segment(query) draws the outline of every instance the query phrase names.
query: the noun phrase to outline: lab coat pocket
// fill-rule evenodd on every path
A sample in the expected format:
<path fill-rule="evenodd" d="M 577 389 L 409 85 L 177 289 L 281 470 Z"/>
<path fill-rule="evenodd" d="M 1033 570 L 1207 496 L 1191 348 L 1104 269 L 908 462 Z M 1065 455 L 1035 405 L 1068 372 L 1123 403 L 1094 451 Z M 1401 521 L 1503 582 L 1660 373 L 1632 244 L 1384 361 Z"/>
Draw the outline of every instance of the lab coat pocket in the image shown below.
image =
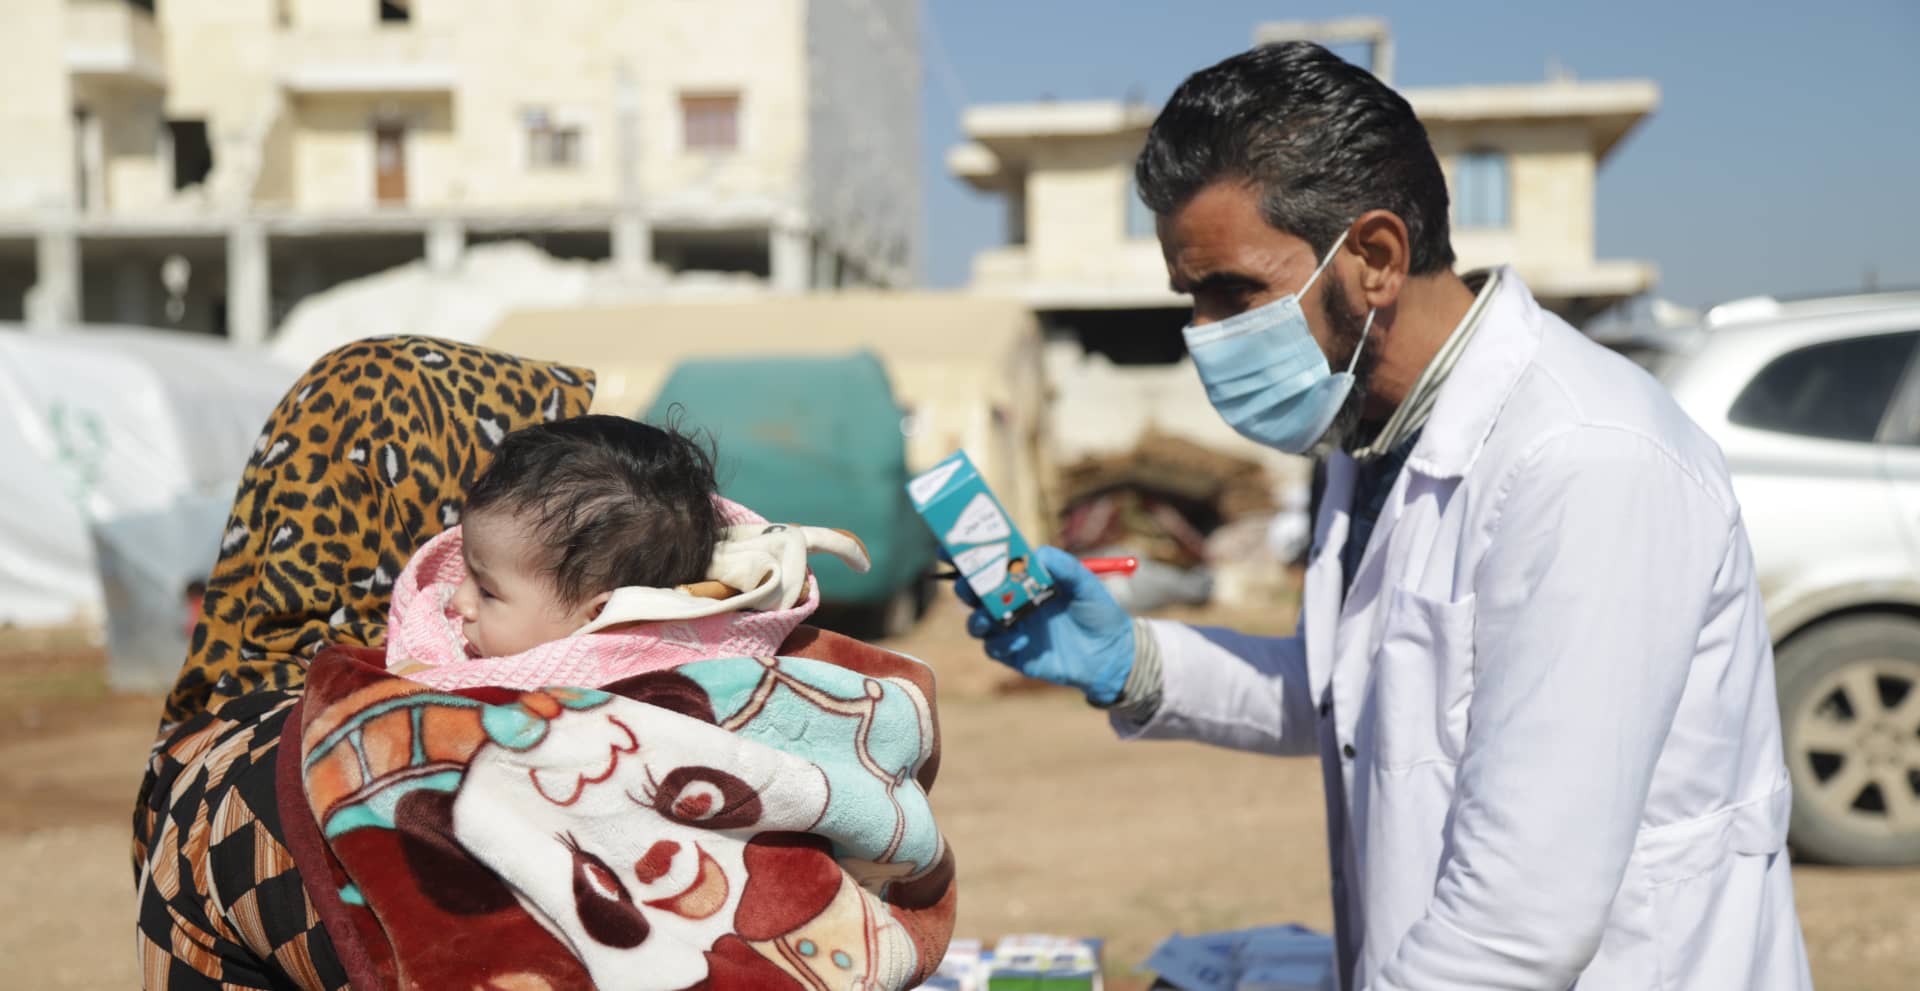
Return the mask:
<path fill-rule="evenodd" d="M 1458 762 L 1463 747 L 1472 681 L 1474 614 L 1474 596 L 1452 601 L 1434 601 L 1402 588 L 1394 588 L 1386 605 L 1379 647 L 1375 656 L 1372 692 L 1375 704 L 1374 751 L 1379 768 L 1390 770 L 1431 762 Z"/>
<path fill-rule="evenodd" d="M 1775 858 L 1784 856 L 1791 797 L 1784 787 L 1769 795 L 1699 820 L 1648 832 L 1636 846 L 1635 859 L 1643 864 L 1651 885 L 1662 988 L 1758 987 L 1747 978 L 1747 969 L 1767 959 L 1776 940 L 1799 937 L 1755 924 L 1755 906 L 1768 903 L 1768 874 Z M 1773 917 L 1760 912 L 1762 922 Z"/>

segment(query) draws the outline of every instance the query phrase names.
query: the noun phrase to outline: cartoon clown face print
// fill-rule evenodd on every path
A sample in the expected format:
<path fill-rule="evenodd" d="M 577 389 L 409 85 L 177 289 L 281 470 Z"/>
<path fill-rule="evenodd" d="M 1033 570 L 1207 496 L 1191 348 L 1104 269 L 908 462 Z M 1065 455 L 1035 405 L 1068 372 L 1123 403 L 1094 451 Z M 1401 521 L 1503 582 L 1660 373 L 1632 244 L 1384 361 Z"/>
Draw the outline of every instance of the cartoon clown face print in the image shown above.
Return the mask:
<path fill-rule="evenodd" d="M 818 823 L 830 799 L 827 778 L 812 762 L 748 741 L 701 720 L 622 697 L 590 693 L 597 701 L 590 708 L 541 704 L 541 693 L 532 693 L 517 704 L 493 707 L 486 719 L 492 742 L 475 755 L 454 805 L 453 828 L 459 843 L 505 879 L 530 914 L 571 947 L 601 989 L 683 989 L 708 977 L 707 951 L 734 929 L 748 885 L 748 841 L 763 831 L 806 831 Z"/>

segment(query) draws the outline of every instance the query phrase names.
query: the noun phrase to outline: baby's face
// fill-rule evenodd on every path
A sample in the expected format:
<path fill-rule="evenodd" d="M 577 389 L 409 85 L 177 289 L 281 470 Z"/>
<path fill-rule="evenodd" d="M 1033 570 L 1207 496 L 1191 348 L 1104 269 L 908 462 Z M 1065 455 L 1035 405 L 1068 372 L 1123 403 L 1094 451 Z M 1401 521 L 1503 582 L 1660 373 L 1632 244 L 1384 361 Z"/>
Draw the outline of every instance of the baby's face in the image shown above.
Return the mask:
<path fill-rule="evenodd" d="M 572 609 L 561 603 L 549 576 L 536 566 L 540 558 L 538 546 L 514 515 L 500 511 L 470 514 L 463 524 L 463 552 L 468 576 L 456 591 L 451 604 L 465 622 L 463 632 L 478 656 L 497 657 L 514 655 L 572 634 L 593 617 L 595 603 L 590 601 Z"/>

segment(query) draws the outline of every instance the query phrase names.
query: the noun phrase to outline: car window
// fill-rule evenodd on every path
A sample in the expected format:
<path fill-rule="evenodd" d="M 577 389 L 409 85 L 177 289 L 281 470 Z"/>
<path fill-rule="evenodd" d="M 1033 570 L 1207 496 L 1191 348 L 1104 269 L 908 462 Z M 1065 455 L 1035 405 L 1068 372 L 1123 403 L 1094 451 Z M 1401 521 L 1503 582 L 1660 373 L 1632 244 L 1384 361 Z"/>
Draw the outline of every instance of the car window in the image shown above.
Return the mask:
<path fill-rule="evenodd" d="M 1920 446 L 1920 366 L 1909 370 L 1893 400 L 1878 437 L 1882 442 L 1904 446 Z M 1916 332 L 1916 353 L 1914 361 L 1920 364 L 1920 332 Z"/>
<path fill-rule="evenodd" d="M 1820 438 L 1864 442 L 1874 441 L 1894 393 L 1906 371 L 1920 332 L 1905 332 L 1827 342 L 1788 353 L 1769 363 L 1742 392 L 1728 413 L 1732 422 L 1755 428 Z"/>

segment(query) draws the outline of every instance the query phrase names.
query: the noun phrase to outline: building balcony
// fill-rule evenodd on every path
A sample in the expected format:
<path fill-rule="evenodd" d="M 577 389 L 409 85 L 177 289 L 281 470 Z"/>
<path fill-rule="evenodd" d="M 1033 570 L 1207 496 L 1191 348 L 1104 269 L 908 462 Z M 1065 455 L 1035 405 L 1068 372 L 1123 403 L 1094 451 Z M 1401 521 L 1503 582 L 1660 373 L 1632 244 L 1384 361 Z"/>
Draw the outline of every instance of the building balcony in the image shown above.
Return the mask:
<path fill-rule="evenodd" d="M 1658 268 L 1647 261 L 1628 259 L 1595 259 L 1588 238 L 1569 235 L 1559 228 L 1538 225 L 1532 228 L 1497 230 L 1456 230 L 1451 240 L 1457 256 L 1456 271 L 1511 264 L 1536 297 L 1557 312 L 1579 314 L 1591 307 L 1603 308 L 1653 289 L 1658 284 Z"/>
<path fill-rule="evenodd" d="M 971 285 L 974 290 L 991 293 L 1008 293 L 1024 287 L 1029 281 L 1029 262 L 1027 249 L 1022 244 L 982 250 L 976 253 L 972 261 Z"/>
<path fill-rule="evenodd" d="M 276 50 L 280 84 L 290 91 L 307 94 L 410 94 L 451 92 L 457 80 L 452 37 L 445 33 L 398 27 L 350 30 L 292 31 L 279 35 Z"/>
<path fill-rule="evenodd" d="M 151 5 L 125 0 L 69 0 L 66 6 L 67 17 L 65 59 L 68 71 L 77 76 L 162 88 L 166 82 L 164 49 Z"/>
<path fill-rule="evenodd" d="M 1603 301 L 1609 305 L 1651 291 L 1659 282 L 1658 268 L 1651 262 L 1629 259 L 1602 259 L 1579 265 L 1529 265 L 1523 262 L 1515 267 L 1536 296 L 1544 300 L 1586 300 Z"/>
<path fill-rule="evenodd" d="M 1166 269 L 1155 240 L 1132 239 L 1096 249 L 1088 245 L 1085 251 L 1068 253 L 1074 263 L 1046 265 L 1046 258 L 1036 258 L 1028 245 L 1013 245 L 986 250 L 974 255 L 969 289 L 979 293 L 1017 298 L 1038 310 L 1086 310 L 1183 308 L 1190 305 L 1187 298 L 1168 290 Z"/>

